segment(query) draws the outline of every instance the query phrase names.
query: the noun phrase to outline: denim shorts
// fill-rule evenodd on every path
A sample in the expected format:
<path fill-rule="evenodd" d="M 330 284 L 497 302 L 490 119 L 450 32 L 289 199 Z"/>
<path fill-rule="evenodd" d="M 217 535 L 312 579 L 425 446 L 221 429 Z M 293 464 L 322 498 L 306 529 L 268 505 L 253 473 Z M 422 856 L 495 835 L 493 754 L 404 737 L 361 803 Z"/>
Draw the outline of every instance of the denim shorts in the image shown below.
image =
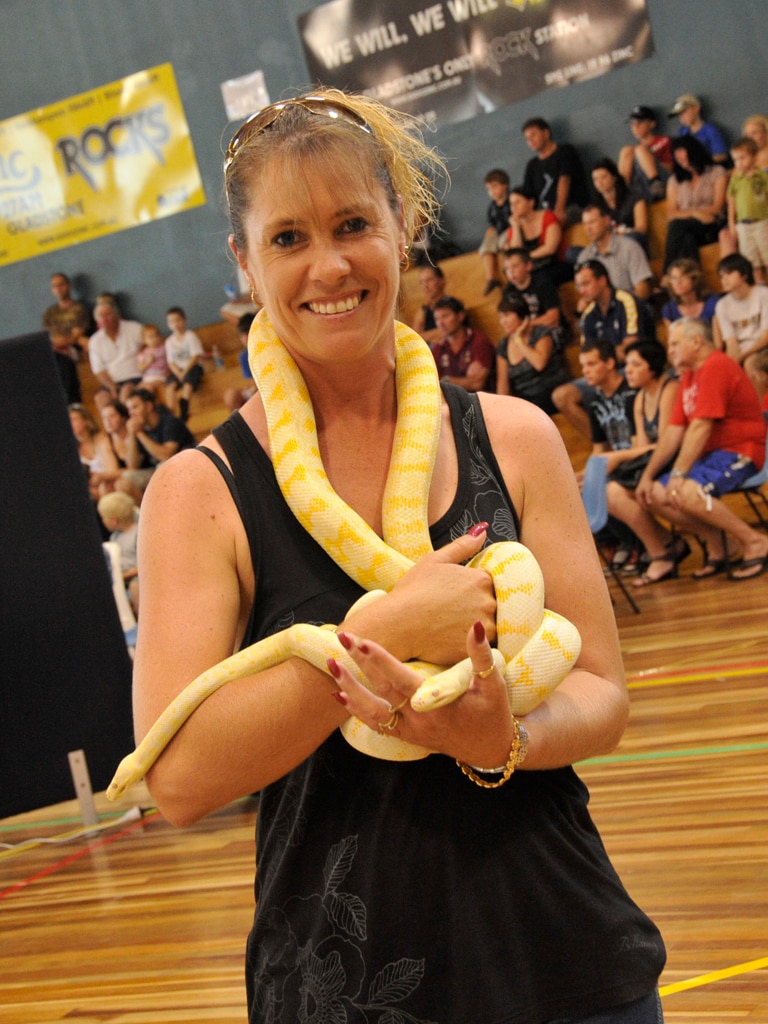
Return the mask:
<path fill-rule="evenodd" d="M 576 1018 L 558 1018 L 547 1023 L 550 1024 L 663 1024 L 663 1013 L 658 991 L 654 991 L 638 1000 L 586 1017 Z"/>
<path fill-rule="evenodd" d="M 735 453 L 722 450 L 716 450 L 708 453 L 694 463 L 685 476 L 699 484 L 706 493 L 717 496 L 728 493 L 738 488 L 748 479 L 757 473 L 757 468 L 751 460 Z M 659 477 L 659 482 L 666 486 L 670 478 L 669 472 Z"/>

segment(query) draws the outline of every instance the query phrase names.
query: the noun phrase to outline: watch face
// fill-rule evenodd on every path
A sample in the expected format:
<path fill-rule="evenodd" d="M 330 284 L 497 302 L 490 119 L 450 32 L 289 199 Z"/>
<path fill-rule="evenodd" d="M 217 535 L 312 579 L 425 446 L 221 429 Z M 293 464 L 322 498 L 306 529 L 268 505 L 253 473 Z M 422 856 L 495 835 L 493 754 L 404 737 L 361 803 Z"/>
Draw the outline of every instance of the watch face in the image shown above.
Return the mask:
<path fill-rule="evenodd" d="M 526 727 L 520 722 L 518 722 L 518 733 L 519 741 L 518 752 L 515 761 L 515 768 L 521 765 L 527 756 L 529 739 L 528 733 Z"/>

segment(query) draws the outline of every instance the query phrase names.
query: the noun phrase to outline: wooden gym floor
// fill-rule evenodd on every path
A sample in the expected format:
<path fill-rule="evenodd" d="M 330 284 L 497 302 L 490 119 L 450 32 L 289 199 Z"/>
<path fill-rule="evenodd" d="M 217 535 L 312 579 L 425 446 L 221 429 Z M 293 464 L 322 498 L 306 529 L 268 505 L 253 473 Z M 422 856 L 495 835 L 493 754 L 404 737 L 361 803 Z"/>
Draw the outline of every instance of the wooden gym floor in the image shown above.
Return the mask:
<path fill-rule="evenodd" d="M 609 852 L 630 893 L 661 927 L 669 953 L 661 983 L 665 1018 L 673 1024 L 768 1024 L 768 738 L 766 734 L 768 576 L 740 584 L 718 578 L 694 583 L 689 574 L 701 561 L 697 554 L 685 562 L 680 578 L 636 592 L 641 614 L 635 615 L 611 583 L 632 701 L 631 723 L 616 753 L 578 766 L 592 793 L 591 807 Z M 145 787 L 135 786 L 117 810 L 97 794 L 97 808 L 107 823 L 135 805 L 146 809 L 143 818 L 57 845 L 43 842 L 78 830 L 78 805 L 73 801 L 0 821 L 0 843 L 18 846 L 0 854 L 0 1024 L 50 1024 L 54 1022 L 129 1024 L 243 1024 L 244 1011 L 243 950 L 253 910 L 255 800 L 237 802 L 183 832 L 172 828 L 153 809 Z M 191 424 L 198 434 L 210 427 L 215 412 L 200 408 Z"/>

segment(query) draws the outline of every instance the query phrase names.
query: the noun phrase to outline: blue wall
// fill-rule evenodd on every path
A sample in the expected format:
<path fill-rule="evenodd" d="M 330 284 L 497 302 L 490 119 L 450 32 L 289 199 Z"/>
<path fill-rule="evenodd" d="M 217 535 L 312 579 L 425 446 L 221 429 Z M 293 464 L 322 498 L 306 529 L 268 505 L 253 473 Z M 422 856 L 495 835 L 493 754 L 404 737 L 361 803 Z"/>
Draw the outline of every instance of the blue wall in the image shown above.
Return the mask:
<path fill-rule="evenodd" d="M 207 196 L 207 205 L 169 218 L 0 269 L 0 338 L 39 329 L 41 311 L 52 301 L 48 288 L 50 273 L 60 269 L 69 274 L 87 300 L 106 289 L 127 297 L 127 315 L 164 324 L 164 310 L 173 303 L 185 306 L 192 326 L 214 322 L 224 298 L 223 286 L 235 277 L 226 245 L 228 229 L 221 196 L 221 152 L 233 128 L 226 121 L 219 83 L 261 68 L 273 100 L 288 90 L 310 86 L 295 18 L 320 3 L 309 0 L 51 0 L 2 0 L 0 121 L 167 61 L 173 63 Z M 476 246 L 482 234 L 487 200 L 482 183 L 487 169 L 505 166 L 516 180 L 530 155 L 518 130 L 525 119 L 538 114 L 551 122 L 557 139 L 576 143 L 587 165 L 601 154 L 614 156 L 630 137 L 624 117 L 636 103 L 648 104 L 663 112 L 679 93 L 695 92 L 705 100 L 705 113 L 734 140 L 746 115 L 768 111 L 768 77 L 765 58 L 766 0 L 647 0 L 657 52 L 652 58 L 582 84 L 552 90 L 472 121 L 446 127 L 435 134 L 434 142 L 449 164 L 453 184 L 445 205 L 445 223 L 462 250 Z"/>

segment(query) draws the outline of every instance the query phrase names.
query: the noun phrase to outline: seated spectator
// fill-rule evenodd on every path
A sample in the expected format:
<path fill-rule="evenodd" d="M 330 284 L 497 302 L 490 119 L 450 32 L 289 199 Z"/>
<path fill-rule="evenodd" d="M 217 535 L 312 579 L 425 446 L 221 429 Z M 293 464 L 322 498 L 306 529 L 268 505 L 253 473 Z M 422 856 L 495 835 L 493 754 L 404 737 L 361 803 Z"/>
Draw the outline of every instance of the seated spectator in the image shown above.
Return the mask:
<path fill-rule="evenodd" d="M 170 412 L 165 406 L 159 405 L 153 393 L 145 389 L 136 389 L 129 395 L 126 405 L 129 413 L 126 461 L 128 469 L 146 474 L 144 489 L 153 469 L 170 458 L 180 450 L 195 447 L 195 439 L 184 423 Z"/>
<path fill-rule="evenodd" d="M 117 544 L 120 549 L 122 576 L 134 614 L 138 616 L 139 606 L 139 585 L 137 560 L 138 510 L 127 493 L 114 492 L 105 495 L 98 500 L 97 508 L 105 529 L 109 534 L 109 540 Z"/>
<path fill-rule="evenodd" d="M 435 323 L 434 314 L 435 303 L 445 296 L 446 283 L 444 274 L 440 266 L 425 264 L 418 269 L 418 279 L 425 301 L 419 308 L 414 317 L 411 326 L 429 345 L 438 340 L 440 335 Z M 498 257 L 494 257 L 496 268 Z"/>
<path fill-rule="evenodd" d="M 671 263 L 667 271 L 666 282 L 670 300 L 662 307 L 662 316 L 667 328 L 675 321 L 684 317 L 691 317 L 712 323 L 719 294 L 708 294 L 703 272 L 697 260 L 686 258 L 681 258 Z M 713 327 L 716 343 L 719 336 L 715 323 Z"/>
<path fill-rule="evenodd" d="M 167 359 L 165 342 L 157 326 L 153 324 L 143 326 L 142 333 L 143 347 L 136 358 L 142 374 L 140 386 L 152 391 L 159 397 L 160 389 L 165 387 L 170 372 Z"/>
<path fill-rule="evenodd" d="M 501 395 L 513 395 L 531 402 L 551 416 L 557 411 L 550 397 L 554 388 L 571 378 L 565 366 L 562 348 L 551 328 L 533 324 L 528 305 L 522 295 L 511 298 L 502 298 L 498 308 L 500 322 L 505 334 L 496 349 L 496 371 L 497 393 Z"/>
<path fill-rule="evenodd" d="M 553 211 L 564 228 L 578 220 L 588 197 L 587 183 L 580 157 L 574 147 L 568 143 L 558 144 L 553 140 L 550 126 L 544 118 L 534 117 L 524 123 L 521 130 L 529 147 L 535 154 L 526 165 L 523 184 L 535 198 L 540 209 Z"/>
<path fill-rule="evenodd" d="M 69 277 L 61 272 L 56 272 L 51 276 L 50 288 L 57 301 L 45 309 L 42 319 L 42 327 L 51 334 L 65 335 L 70 339 L 69 343 L 76 351 L 78 360 L 88 345 L 88 336 L 92 327 L 92 321 L 88 308 L 81 302 L 75 300 L 71 293 L 71 283 Z"/>
<path fill-rule="evenodd" d="M 584 378 L 590 390 L 584 404 L 589 421 L 592 444 L 591 460 L 608 454 L 631 449 L 633 429 L 632 414 L 635 393 L 617 367 L 615 346 L 605 340 L 591 340 L 583 343 L 579 356 L 579 360 Z M 611 544 L 615 549 L 611 564 L 614 569 L 623 568 L 637 546 L 637 539 L 621 522 L 610 519 L 597 536 L 601 544 Z M 593 519 L 588 504 L 588 495 L 584 495 L 589 519 Z M 579 475 L 579 484 L 584 485 L 584 475 Z"/>
<path fill-rule="evenodd" d="M 768 286 L 755 284 L 751 263 L 739 253 L 723 258 L 717 266 L 724 294 L 716 305 L 715 316 L 725 352 L 743 367 L 753 384 L 757 386 L 755 375 L 755 354 L 768 346 Z"/>
<path fill-rule="evenodd" d="M 103 486 L 117 468 L 116 460 L 108 439 L 106 433 L 100 430 L 90 411 L 83 404 L 75 403 L 68 407 L 71 429 L 77 443 L 79 456 L 88 484 L 91 496 L 95 501 L 103 492 Z"/>
<path fill-rule="evenodd" d="M 632 293 L 638 299 L 645 301 L 652 295 L 653 274 L 646 255 L 641 246 L 629 236 L 618 233 L 612 226 L 611 216 L 600 206 L 590 203 L 582 213 L 582 224 L 589 243 L 579 252 L 576 262 L 577 269 L 586 262 L 597 260 L 606 268 L 613 287 Z"/>
<path fill-rule="evenodd" d="M 753 382 L 755 383 L 758 395 L 761 402 L 764 417 L 768 420 L 768 348 L 763 348 L 756 353 L 755 357 Z"/>
<path fill-rule="evenodd" d="M 225 389 L 222 396 L 224 405 L 232 412 L 242 407 L 258 390 L 250 369 L 247 346 L 249 333 L 252 322 L 255 317 L 254 313 L 245 313 L 240 319 L 237 325 L 238 335 L 242 348 L 239 354 L 238 359 L 243 378 L 251 383 L 243 387 L 236 388 L 230 387 Z"/>
<path fill-rule="evenodd" d="M 677 117 L 679 121 L 678 136 L 691 136 L 704 146 L 713 163 L 723 166 L 727 166 L 729 162 L 728 148 L 721 132 L 712 124 L 703 120 L 701 116 L 701 104 L 697 97 L 690 94 L 684 94 L 678 98 L 669 113 L 670 118 Z"/>
<path fill-rule="evenodd" d="M 65 397 L 67 405 L 80 403 L 82 399 L 82 392 L 80 379 L 77 367 L 77 362 L 79 355 L 72 343 L 72 336 L 67 328 L 55 326 L 49 332 L 50 339 L 57 371 Z"/>
<path fill-rule="evenodd" d="M 484 178 L 485 188 L 490 200 L 486 215 L 487 225 L 479 250 L 482 259 L 486 281 L 484 295 L 488 295 L 496 288 L 501 288 L 501 283 L 498 272 L 499 255 L 504 249 L 504 241 L 509 224 L 510 212 L 510 183 L 508 174 L 504 170 L 496 168 L 489 171 Z"/>
<path fill-rule="evenodd" d="M 561 223 L 553 211 L 538 208 L 535 195 L 523 184 L 510 189 L 510 218 L 504 248 L 524 248 L 532 259 L 535 270 L 547 273 L 556 286 L 572 278 L 572 268 L 564 261 L 565 245 Z"/>
<path fill-rule="evenodd" d="M 647 201 L 642 194 L 633 188 L 627 186 L 616 165 L 610 158 L 605 157 L 595 162 L 591 170 L 592 184 L 592 201 L 610 216 L 612 229 L 619 234 L 626 235 L 638 243 L 648 255 L 648 228 L 649 222 Z"/>
<path fill-rule="evenodd" d="M 114 397 L 120 397 L 123 401 L 131 389 L 139 384 L 141 375 L 136 357 L 143 346 L 142 335 L 142 325 L 136 321 L 122 319 L 115 299 L 101 294 L 94 309 L 94 316 L 98 329 L 91 337 L 88 344 L 89 358 L 92 370 L 102 386 Z"/>
<path fill-rule="evenodd" d="M 588 260 L 576 267 L 575 284 L 584 308 L 579 324 L 582 349 L 587 342 L 607 341 L 614 347 L 617 367 L 623 367 L 627 346 L 641 338 L 645 340 L 655 339 L 655 326 L 648 307 L 626 291 L 614 288 L 604 265 L 599 260 Z M 552 396 L 555 406 L 573 426 L 588 437 L 592 436 L 589 416 L 585 410 L 594 397 L 594 390 L 585 376 L 556 388 Z"/>
<path fill-rule="evenodd" d="M 506 283 L 503 292 L 503 299 L 511 299 L 522 295 L 528 305 L 532 326 L 546 326 L 553 334 L 553 338 L 560 347 L 564 348 L 569 336 L 569 332 L 563 316 L 558 292 L 550 277 L 544 272 L 535 271 L 529 252 L 523 248 L 506 249 L 502 265 Z"/>
<path fill-rule="evenodd" d="M 660 435 L 668 424 L 678 389 L 678 381 L 666 372 L 667 354 L 663 346 L 657 341 L 638 341 L 629 346 L 626 353 L 625 374 L 628 385 L 635 390 L 632 415 L 633 434 L 631 447 L 607 455 L 606 503 L 609 515 L 629 527 L 635 536 L 640 536 L 635 528 L 636 487 Z M 653 519 L 657 533 L 652 550 L 670 552 L 670 559 L 678 565 L 690 552 L 690 546 L 683 540 L 676 541 L 669 530 Z M 622 566 L 625 572 L 638 571 L 638 567 L 646 565 L 650 559 L 644 547 L 637 558 L 633 550 Z M 652 577 L 656 570 L 651 570 L 640 577 L 644 585 L 653 581 Z"/>
<path fill-rule="evenodd" d="M 436 302 L 435 313 L 436 324 L 442 339 L 431 347 L 437 366 L 439 378 L 461 386 L 470 392 L 495 390 L 495 348 L 486 335 L 468 325 L 465 307 L 459 299 L 446 297 Z"/>
<path fill-rule="evenodd" d="M 757 165 L 761 170 L 768 171 L 768 117 L 756 114 L 748 117 L 744 122 L 742 126 L 742 135 L 753 139 L 756 144 L 758 149 L 757 156 Z"/>
<path fill-rule="evenodd" d="M 647 572 L 649 584 L 676 576 L 676 563 L 669 549 L 656 544 L 657 530 L 652 520 L 658 518 L 673 523 L 678 529 L 696 534 L 706 546 L 706 564 L 692 576 L 697 580 L 725 572 L 732 553 L 724 543 L 724 536 L 729 534 L 742 549 L 743 561 L 731 577 L 738 580 L 752 579 L 768 569 L 768 536 L 752 528 L 719 498 L 735 489 L 762 467 L 765 458 L 766 426 L 757 396 L 741 367 L 714 348 L 708 326 L 702 321 L 686 318 L 673 323 L 668 342 L 669 356 L 681 379 L 672 415 L 636 488 L 636 532 L 643 538 L 651 559 Z"/>
<path fill-rule="evenodd" d="M 204 354 L 203 344 L 197 334 L 187 328 L 187 319 L 183 309 L 178 306 L 170 308 L 167 313 L 167 324 L 171 333 L 166 339 L 165 348 L 169 371 L 166 383 L 166 404 L 173 414 L 177 412 L 182 422 L 186 423 L 189 417 L 189 404 L 192 394 L 198 390 L 203 377 L 203 368 L 202 361 Z"/>
<path fill-rule="evenodd" d="M 643 195 L 648 202 L 655 202 L 665 198 L 667 180 L 672 170 L 672 154 L 669 136 L 655 134 L 656 118 L 652 109 L 642 105 L 633 108 L 629 116 L 630 129 L 636 141 L 636 145 L 627 145 L 620 150 L 618 161 L 618 168 L 627 186 Z"/>
<path fill-rule="evenodd" d="M 735 168 L 729 179 L 727 190 L 727 226 L 720 234 L 721 255 L 725 256 L 737 251 L 752 262 L 755 281 L 761 284 L 765 282 L 765 268 L 768 264 L 768 172 L 758 168 L 758 145 L 752 138 L 745 136 L 732 146 L 731 154 Z"/>
<path fill-rule="evenodd" d="M 668 222 L 664 261 L 664 272 L 674 260 L 684 257 L 699 260 L 699 247 L 716 241 L 723 222 L 727 183 L 727 175 L 722 166 L 714 164 L 703 144 L 691 136 L 682 136 L 673 142 L 673 173 L 667 184 L 667 218 Z"/>

